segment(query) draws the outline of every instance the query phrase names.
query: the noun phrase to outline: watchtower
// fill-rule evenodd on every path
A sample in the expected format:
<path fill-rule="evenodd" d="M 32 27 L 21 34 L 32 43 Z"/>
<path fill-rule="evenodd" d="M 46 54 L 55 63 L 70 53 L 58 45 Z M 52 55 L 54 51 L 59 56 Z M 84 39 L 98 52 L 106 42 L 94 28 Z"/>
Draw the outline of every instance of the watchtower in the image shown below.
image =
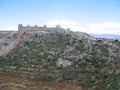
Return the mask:
<path fill-rule="evenodd" d="M 22 30 L 22 24 L 19 24 L 18 27 L 18 31 L 21 30 Z"/>

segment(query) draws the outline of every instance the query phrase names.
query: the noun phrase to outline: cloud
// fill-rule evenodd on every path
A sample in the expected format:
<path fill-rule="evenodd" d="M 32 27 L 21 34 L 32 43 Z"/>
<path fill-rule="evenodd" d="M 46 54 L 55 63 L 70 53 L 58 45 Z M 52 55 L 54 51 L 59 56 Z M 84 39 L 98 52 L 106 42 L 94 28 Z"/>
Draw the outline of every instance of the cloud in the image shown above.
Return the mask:
<path fill-rule="evenodd" d="M 45 23 L 48 27 L 54 27 L 59 24 L 61 25 L 61 27 L 66 29 L 69 28 L 73 31 L 79 31 L 88 33 L 93 34 L 113 34 L 120 35 L 120 23 L 107 22 L 105 23 L 95 23 L 83 24 L 85 25 L 81 24 L 79 23 L 81 22 L 66 20 L 52 20 Z M 15 31 L 18 30 L 18 26 L 11 26 L 7 27 L 4 27 L 0 28 L 0 30 L 5 30 L 10 31 L 11 30 Z"/>
<path fill-rule="evenodd" d="M 18 26 L 10 26 L 12 27 L 7 27 L 7 30 L 14 30 L 14 31 L 18 30 Z"/>
<path fill-rule="evenodd" d="M 12 31 L 10 30 L 14 31 L 17 31 L 18 30 L 18 26 L 7 26 L 9 27 L 3 26 L 5 27 L 1 27 L 0 30 L 5 31 Z"/>
<path fill-rule="evenodd" d="M 81 28 L 79 23 L 74 21 L 64 20 L 51 20 L 53 21 L 49 21 L 45 23 L 47 26 L 55 26 L 59 24 L 61 27 L 67 29 L 65 28 L 70 28 L 75 30 Z"/>
<path fill-rule="evenodd" d="M 46 22 L 46 25 L 50 26 L 54 26 L 60 24 L 62 28 L 69 28 L 73 31 L 78 31 L 94 34 L 119 34 L 120 36 L 120 23 L 110 23 L 112 22 L 108 23 L 92 23 L 84 25 L 84 26 L 79 23 L 80 22 L 65 20 L 54 20 Z"/>
<path fill-rule="evenodd" d="M 89 24 L 92 28 L 96 28 L 105 27 L 118 28 L 120 28 L 120 23 L 98 23 L 100 24 L 92 23 L 94 24 Z"/>
<path fill-rule="evenodd" d="M 91 23 L 93 24 L 88 24 L 87 26 L 88 28 L 86 29 L 90 29 L 91 32 L 97 34 L 120 34 L 120 23 L 101 23 L 97 24 L 95 23 Z"/>

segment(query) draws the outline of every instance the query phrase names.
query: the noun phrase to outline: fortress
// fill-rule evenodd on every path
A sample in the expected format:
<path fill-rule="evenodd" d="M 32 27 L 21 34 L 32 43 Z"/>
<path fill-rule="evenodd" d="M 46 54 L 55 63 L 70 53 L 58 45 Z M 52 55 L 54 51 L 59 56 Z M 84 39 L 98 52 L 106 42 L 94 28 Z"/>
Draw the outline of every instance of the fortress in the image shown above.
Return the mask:
<path fill-rule="evenodd" d="M 21 38 L 23 33 L 26 32 L 30 32 L 28 31 L 33 32 L 40 31 L 38 32 L 43 31 L 49 32 L 53 31 L 57 31 L 62 33 L 69 32 L 69 27 L 68 29 L 64 29 L 59 26 L 61 25 L 56 25 L 56 27 L 48 27 L 45 25 L 42 27 L 36 25 L 34 26 L 29 26 L 31 25 L 24 26 L 21 24 L 18 25 L 17 38 L 14 39 L 8 46 L 4 47 L 3 46 L 1 50 L 0 48 L 0 56 L 4 55 L 8 53 L 14 48 L 15 48 L 18 43 L 21 43 L 19 42 L 23 39 Z"/>
<path fill-rule="evenodd" d="M 62 29 L 60 25 L 56 25 L 56 27 L 48 27 L 45 25 L 42 27 L 36 25 L 34 26 L 29 26 L 31 25 L 24 26 L 21 24 L 19 24 L 18 27 L 18 31 L 52 31 L 57 30 L 57 31 L 61 30 L 65 30 L 63 28 Z M 68 27 L 68 29 L 69 29 L 69 28 Z"/>

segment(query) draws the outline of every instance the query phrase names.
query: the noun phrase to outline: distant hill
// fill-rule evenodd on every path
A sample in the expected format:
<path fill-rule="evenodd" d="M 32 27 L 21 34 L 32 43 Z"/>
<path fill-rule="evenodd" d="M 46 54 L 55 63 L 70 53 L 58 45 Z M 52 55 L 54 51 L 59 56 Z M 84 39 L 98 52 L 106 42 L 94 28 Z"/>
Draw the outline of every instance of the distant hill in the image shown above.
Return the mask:
<path fill-rule="evenodd" d="M 120 38 L 120 35 L 110 34 L 89 34 L 92 36 L 99 38 L 107 38 L 116 39 Z"/>

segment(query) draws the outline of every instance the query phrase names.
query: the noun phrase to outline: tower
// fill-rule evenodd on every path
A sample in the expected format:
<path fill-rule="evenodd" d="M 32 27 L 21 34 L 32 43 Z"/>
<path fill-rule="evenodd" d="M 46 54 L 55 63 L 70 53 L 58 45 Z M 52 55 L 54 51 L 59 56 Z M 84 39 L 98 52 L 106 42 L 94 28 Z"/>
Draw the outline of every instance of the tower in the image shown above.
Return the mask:
<path fill-rule="evenodd" d="M 21 38 L 21 36 L 23 32 L 22 27 L 23 27 L 22 24 L 18 24 L 18 29 L 17 36 L 18 34 L 17 38 L 18 42 Z"/>
<path fill-rule="evenodd" d="M 22 24 L 18 24 L 18 31 L 21 30 L 22 30 Z"/>

